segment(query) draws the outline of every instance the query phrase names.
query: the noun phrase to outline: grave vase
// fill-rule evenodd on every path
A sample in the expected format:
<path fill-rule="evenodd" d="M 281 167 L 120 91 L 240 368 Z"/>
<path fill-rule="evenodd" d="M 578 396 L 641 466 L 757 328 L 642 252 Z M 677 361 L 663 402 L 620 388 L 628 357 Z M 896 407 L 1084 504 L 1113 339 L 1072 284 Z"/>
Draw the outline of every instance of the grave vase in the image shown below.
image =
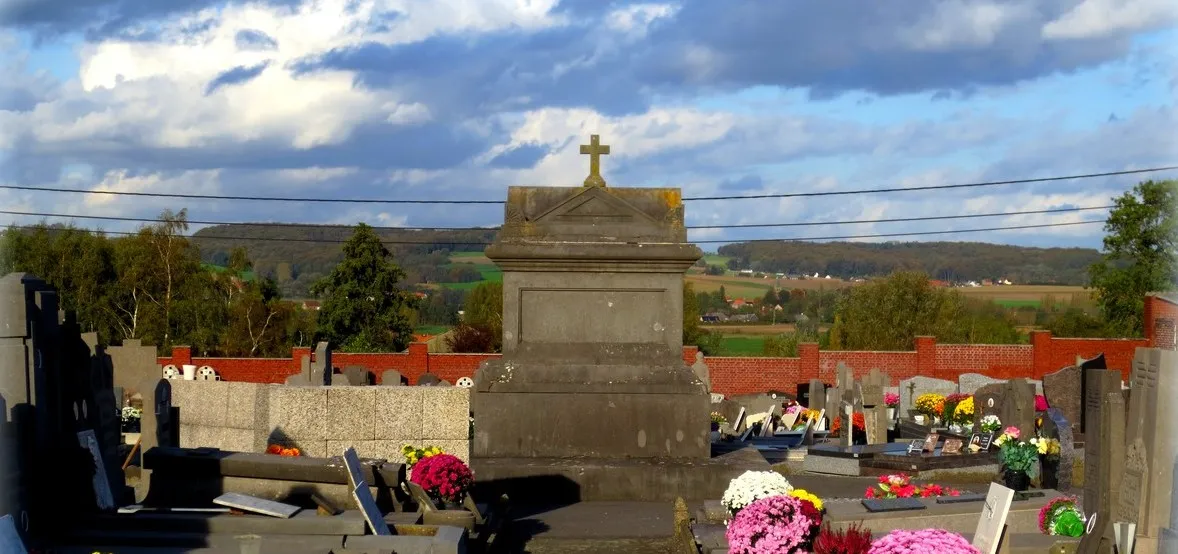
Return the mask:
<path fill-rule="evenodd" d="M 893 421 L 896 419 L 896 415 L 897 409 L 893 407 L 889 407 L 886 409 L 887 417 L 888 421 Z"/>
<path fill-rule="evenodd" d="M 1018 492 L 1028 490 L 1030 486 L 1030 477 L 1026 472 L 1018 471 L 1004 470 L 1004 483 L 1006 487 Z"/>
<path fill-rule="evenodd" d="M 1056 456 L 1040 456 L 1041 471 L 1040 476 L 1041 484 L 1040 488 L 1045 489 L 1051 489 L 1058 490 L 1058 473 L 1060 462 L 1060 458 Z"/>

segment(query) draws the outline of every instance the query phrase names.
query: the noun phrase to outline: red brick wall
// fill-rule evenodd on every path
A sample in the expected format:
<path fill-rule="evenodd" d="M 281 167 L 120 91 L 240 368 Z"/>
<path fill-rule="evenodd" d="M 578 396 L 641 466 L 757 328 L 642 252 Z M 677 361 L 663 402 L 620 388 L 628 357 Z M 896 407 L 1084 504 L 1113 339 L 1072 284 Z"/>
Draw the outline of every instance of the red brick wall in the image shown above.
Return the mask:
<path fill-rule="evenodd" d="M 833 383 L 838 362 L 842 361 L 854 369 L 858 377 L 877 367 L 889 375 L 894 387 L 903 379 L 918 375 L 954 380 L 963 373 L 979 373 L 997 378 L 1023 377 L 1036 379 L 1075 362 L 1077 356 L 1088 358 L 1103 352 L 1110 368 L 1121 370 L 1127 380 L 1135 348 L 1149 345 L 1147 339 L 1073 339 L 1052 337 L 1049 332 L 1040 331 L 1032 334 L 1030 345 L 977 345 L 937 344 L 933 337 L 917 337 L 915 352 L 819 351 L 817 344 L 799 344 L 799 356 L 794 358 L 747 357 L 706 357 L 714 391 L 728 395 L 763 391 L 771 389 L 794 391 L 797 384 L 816 378 Z M 414 384 L 427 371 L 453 383 L 460 377 L 473 375 L 481 363 L 498 354 L 429 354 L 426 343 L 413 343 L 405 353 L 333 353 L 333 366 L 340 368 L 350 365 L 365 366 L 379 379 L 384 370 L 397 369 Z M 171 356 L 158 358 L 161 365 L 190 363 L 213 366 L 224 380 L 269 383 L 283 383 L 286 377 L 299 372 L 301 356 L 312 355 L 308 348 L 294 348 L 289 359 L 211 358 L 192 358 L 190 347 L 175 347 Z M 694 363 L 697 348 L 685 347 L 683 354 L 684 363 Z"/>
<path fill-rule="evenodd" d="M 1147 296 L 1145 300 L 1144 321 L 1145 335 L 1150 341 L 1150 347 L 1170 349 L 1175 349 L 1175 328 L 1178 321 L 1178 305 L 1164 298 L 1153 296 Z"/>

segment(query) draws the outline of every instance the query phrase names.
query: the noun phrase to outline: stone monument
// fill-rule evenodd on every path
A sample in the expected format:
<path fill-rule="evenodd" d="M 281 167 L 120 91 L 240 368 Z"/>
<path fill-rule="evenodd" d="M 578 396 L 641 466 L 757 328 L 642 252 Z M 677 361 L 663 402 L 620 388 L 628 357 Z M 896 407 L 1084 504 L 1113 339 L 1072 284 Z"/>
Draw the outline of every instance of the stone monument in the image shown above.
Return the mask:
<path fill-rule="evenodd" d="M 682 357 L 683 275 L 702 255 L 701 249 L 687 242 L 679 188 L 611 188 L 601 176 L 598 155 L 610 153 L 595 134 L 582 152 L 591 156 L 590 176 L 582 187 L 510 187 L 506 203 L 504 226 L 485 254 L 503 270 L 503 356 L 484 362 L 475 375 L 473 456 L 497 458 L 663 458 L 700 459 L 710 457 L 708 387 Z"/>

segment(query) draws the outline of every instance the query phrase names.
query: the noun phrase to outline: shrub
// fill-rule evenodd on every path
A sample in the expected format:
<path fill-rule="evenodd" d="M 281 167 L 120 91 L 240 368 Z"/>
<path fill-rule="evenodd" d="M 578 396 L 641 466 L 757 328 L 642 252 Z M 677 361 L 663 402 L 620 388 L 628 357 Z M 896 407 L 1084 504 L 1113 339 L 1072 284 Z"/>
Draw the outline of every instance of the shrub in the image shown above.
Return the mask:
<path fill-rule="evenodd" d="M 813 549 L 816 554 L 866 554 L 872 546 L 872 536 L 870 530 L 860 527 L 860 523 L 854 522 L 846 530 L 833 531 L 828 524 L 824 524 L 814 542 Z"/>

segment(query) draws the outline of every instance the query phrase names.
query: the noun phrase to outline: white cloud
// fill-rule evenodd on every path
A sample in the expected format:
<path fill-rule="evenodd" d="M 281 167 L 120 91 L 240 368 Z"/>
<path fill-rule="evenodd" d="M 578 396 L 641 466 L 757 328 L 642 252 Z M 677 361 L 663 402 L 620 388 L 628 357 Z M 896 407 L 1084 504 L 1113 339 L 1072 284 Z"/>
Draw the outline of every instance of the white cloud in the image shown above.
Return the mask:
<path fill-rule="evenodd" d="M 1078 4 L 1061 16 L 1043 25 L 1041 31 L 1043 38 L 1051 40 L 1084 39 L 1096 38 L 1114 35 L 1128 31 L 1151 28 L 1159 28 L 1178 21 L 1178 4 L 1171 0 L 1083 0 Z"/>
<path fill-rule="evenodd" d="M 900 39 L 912 48 L 919 50 L 940 50 L 958 46 L 981 47 L 992 45 L 1004 28 L 1021 20 L 1035 15 L 1031 5 L 1001 2 L 962 0 L 947 0 L 937 3 L 932 13 L 925 15 L 914 25 L 900 31 Z"/>

